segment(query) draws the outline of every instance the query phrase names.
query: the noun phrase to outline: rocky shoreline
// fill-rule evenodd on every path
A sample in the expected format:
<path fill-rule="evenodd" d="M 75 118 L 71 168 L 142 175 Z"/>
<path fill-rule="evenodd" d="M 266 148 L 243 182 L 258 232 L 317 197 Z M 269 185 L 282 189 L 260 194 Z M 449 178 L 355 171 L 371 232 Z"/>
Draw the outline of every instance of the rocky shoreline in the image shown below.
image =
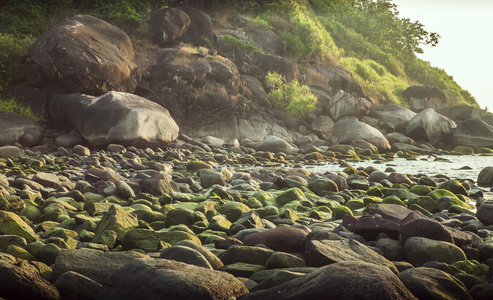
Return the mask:
<path fill-rule="evenodd" d="M 0 297 L 7 299 L 125 299 L 191 298 L 204 299 L 305 299 L 377 298 L 388 299 L 434 299 L 437 295 L 457 299 L 487 299 L 492 294 L 493 204 L 483 199 L 483 193 L 493 187 L 491 167 L 484 168 L 476 182 L 442 176 L 429 177 L 425 174 L 402 174 L 379 169 L 382 161 L 389 162 L 396 156 L 416 159 L 418 152 L 406 151 L 379 153 L 370 149 L 341 145 L 304 144 L 297 149 L 278 138 L 268 137 L 261 143 L 240 146 L 238 142 L 227 145 L 200 142 L 182 135 L 167 149 L 142 149 L 111 144 L 103 151 L 80 145 L 69 148 L 44 145 L 29 148 L 18 145 L 0 147 L 0 275 Z M 302 167 L 325 161 L 339 162 L 342 171 L 311 174 Z M 357 170 L 350 163 L 359 160 L 375 161 L 373 166 Z M 444 151 L 423 149 L 419 153 L 440 156 Z M 244 171 L 254 165 L 272 167 L 251 171 Z"/>

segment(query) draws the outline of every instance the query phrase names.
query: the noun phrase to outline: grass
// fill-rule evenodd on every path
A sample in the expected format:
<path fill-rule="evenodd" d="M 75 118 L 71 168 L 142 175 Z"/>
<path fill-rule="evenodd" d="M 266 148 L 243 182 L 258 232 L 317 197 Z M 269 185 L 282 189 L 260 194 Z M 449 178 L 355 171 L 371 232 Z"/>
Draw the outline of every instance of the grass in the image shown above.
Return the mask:
<path fill-rule="evenodd" d="M 10 97 L 0 97 L 0 111 L 7 111 L 15 113 L 28 118 L 31 119 L 37 123 L 41 123 L 44 119 L 33 113 L 30 107 L 24 105 L 18 102 L 14 99 Z"/>
<path fill-rule="evenodd" d="M 252 54 L 263 53 L 263 51 L 257 47 L 253 45 L 251 45 L 235 37 L 230 35 L 226 35 L 225 37 L 224 35 L 224 40 L 228 43 L 226 49 L 227 51 L 231 51 L 236 50 L 243 51 L 248 54 Z"/>

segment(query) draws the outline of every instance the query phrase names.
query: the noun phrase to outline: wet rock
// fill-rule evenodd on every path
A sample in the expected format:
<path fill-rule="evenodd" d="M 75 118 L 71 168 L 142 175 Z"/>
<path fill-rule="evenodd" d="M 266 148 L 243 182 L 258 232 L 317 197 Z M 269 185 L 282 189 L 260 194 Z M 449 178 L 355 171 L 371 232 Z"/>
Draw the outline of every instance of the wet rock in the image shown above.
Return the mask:
<path fill-rule="evenodd" d="M 479 221 L 486 225 L 493 225 L 493 204 L 489 203 L 485 203 L 480 205 L 477 209 L 476 217 L 477 217 Z"/>
<path fill-rule="evenodd" d="M 97 299 L 117 299 L 121 300 L 130 299 L 156 299 L 164 297 L 167 298 L 173 297 L 185 299 L 227 299 L 231 297 L 237 297 L 248 292 L 245 286 L 239 281 L 231 275 L 224 272 L 216 271 L 164 259 L 157 259 L 147 258 L 134 260 L 125 266 L 113 272 L 105 281 L 102 289 Z"/>
<path fill-rule="evenodd" d="M 364 262 L 342 262 L 326 266 L 306 275 L 269 289 L 255 292 L 240 297 L 241 300 L 256 299 L 308 299 L 360 299 L 367 298 L 369 294 L 379 299 L 416 299 L 395 275 L 386 267 L 376 265 Z M 371 273 L 371 277 L 366 276 Z"/>
<path fill-rule="evenodd" d="M 444 262 L 450 264 L 459 261 L 467 259 L 463 251 L 458 247 L 453 244 L 447 242 L 434 240 L 422 237 L 412 237 L 407 239 L 404 245 L 406 260 L 415 266 L 420 266 L 427 262 L 432 261 Z"/>

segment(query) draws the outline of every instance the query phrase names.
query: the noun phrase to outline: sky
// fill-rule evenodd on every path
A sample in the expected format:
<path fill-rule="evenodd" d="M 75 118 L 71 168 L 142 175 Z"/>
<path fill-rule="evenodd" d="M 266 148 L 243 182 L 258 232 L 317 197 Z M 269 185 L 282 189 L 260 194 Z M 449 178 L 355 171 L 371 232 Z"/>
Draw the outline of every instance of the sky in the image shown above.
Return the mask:
<path fill-rule="evenodd" d="M 437 32 L 441 37 L 436 47 L 423 46 L 424 54 L 418 54 L 419 58 L 430 62 L 432 66 L 444 69 L 464 89 L 471 93 L 481 108 L 488 107 L 488 111 L 493 111 L 493 40 L 491 31 L 493 30 L 493 1 L 489 0 L 392 0 L 396 4 L 401 18 L 408 18 L 412 21 L 419 21 L 428 32 Z"/>

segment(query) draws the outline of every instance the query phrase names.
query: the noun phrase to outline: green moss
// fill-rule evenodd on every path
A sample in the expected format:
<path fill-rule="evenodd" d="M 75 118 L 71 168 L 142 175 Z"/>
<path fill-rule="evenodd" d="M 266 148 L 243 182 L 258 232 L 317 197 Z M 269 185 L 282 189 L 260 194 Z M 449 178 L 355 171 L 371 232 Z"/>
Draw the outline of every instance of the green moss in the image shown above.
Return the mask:
<path fill-rule="evenodd" d="M 226 46 L 227 51 L 231 51 L 236 50 L 243 51 L 250 54 L 251 53 L 263 53 L 263 51 L 257 47 L 253 45 L 251 45 L 237 38 L 230 35 L 226 35 L 225 37 L 224 35 L 224 40 L 228 42 L 227 48 Z"/>

